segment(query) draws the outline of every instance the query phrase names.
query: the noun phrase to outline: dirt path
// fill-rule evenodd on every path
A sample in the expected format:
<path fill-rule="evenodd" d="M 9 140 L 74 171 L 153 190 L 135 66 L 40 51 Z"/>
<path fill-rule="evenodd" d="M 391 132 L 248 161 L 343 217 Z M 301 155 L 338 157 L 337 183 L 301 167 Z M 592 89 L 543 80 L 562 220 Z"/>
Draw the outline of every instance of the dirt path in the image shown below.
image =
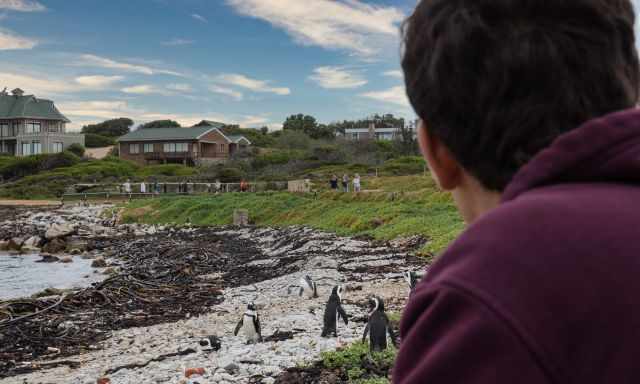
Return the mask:
<path fill-rule="evenodd" d="M 25 207 L 60 206 L 61 202 L 60 201 L 46 200 L 10 200 L 0 199 L 0 207 Z"/>

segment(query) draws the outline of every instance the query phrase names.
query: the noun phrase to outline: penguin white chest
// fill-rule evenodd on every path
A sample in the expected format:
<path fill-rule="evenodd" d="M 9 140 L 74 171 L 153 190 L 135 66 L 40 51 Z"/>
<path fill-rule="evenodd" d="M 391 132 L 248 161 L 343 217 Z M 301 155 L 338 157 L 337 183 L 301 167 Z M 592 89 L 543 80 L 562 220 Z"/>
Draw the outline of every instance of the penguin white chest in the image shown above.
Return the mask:
<path fill-rule="evenodd" d="M 245 315 L 243 319 L 242 331 L 248 340 L 256 340 L 260 337 L 259 336 L 255 327 L 253 318 L 254 317 Z"/>

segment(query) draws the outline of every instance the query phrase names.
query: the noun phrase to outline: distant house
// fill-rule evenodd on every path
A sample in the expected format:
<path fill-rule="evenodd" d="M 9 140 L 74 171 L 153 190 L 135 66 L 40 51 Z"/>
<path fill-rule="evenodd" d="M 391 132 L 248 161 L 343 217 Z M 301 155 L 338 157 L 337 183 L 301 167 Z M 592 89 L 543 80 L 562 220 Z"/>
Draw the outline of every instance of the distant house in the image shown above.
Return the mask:
<path fill-rule="evenodd" d="M 134 161 L 140 164 L 155 164 L 178 163 L 186 165 L 197 165 L 209 163 L 218 163 L 227 161 L 236 151 L 251 144 L 244 136 L 226 136 L 222 131 L 223 124 L 214 122 L 204 121 L 193 127 L 187 128 L 155 128 L 139 129 L 123 136 L 118 139 L 119 153 L 120 158 Z"/>
<path fill-rule="evenodd" d="M 386 140 L 390 141 L 401 135 L 401 128 L 396 127 L 392 128 L 376 128 L 372 122 L 369 127 L 365 128 L 347 128 L 342 136 L 348 140 Z M 410 127 L 406 129 L 412 130 L 414 137 L 416 133 L 414 128 Z"/>
<path fill-rule="evenodd" d="M 66 133 L 66 124 L 71 121 L 60 113 L 51 100 L 41 99 L 31 95 L 25 95 L 21 89 L 17 88 L 9 94 L 4 89 L 0 94 L 0 153 L 16 156 L 25 156 L 35 154 L 56 153 L 61 152 L 75 143 L 84 145 L 84 134 Z"/>

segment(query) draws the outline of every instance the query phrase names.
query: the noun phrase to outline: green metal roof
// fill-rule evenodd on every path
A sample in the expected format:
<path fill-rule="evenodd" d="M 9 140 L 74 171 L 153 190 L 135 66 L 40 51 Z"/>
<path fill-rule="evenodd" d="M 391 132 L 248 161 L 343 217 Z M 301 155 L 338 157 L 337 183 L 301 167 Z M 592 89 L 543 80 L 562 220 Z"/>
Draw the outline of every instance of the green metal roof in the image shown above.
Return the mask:
<path fill-rule="evenodd" d="M 0 93 L 0 119 L 10 119 L 27 118 L 51 120 L 56 120 L 70 122 L 70 120 L 60 113 L 51 100 L 39 99 L 32 95 L 18 96 Z"/>
<path fill-rule="evenodd" d="M 139 129 L 131 132 L 119 138 L 118 141 L 122 142 L 131 141 L 145 141 L 168 140 L 195 140 L 212 130 L 216 130 L 216 128 L 211 126 L 200 126 L 202 127 L 180 128 L 155 128 Z"/>

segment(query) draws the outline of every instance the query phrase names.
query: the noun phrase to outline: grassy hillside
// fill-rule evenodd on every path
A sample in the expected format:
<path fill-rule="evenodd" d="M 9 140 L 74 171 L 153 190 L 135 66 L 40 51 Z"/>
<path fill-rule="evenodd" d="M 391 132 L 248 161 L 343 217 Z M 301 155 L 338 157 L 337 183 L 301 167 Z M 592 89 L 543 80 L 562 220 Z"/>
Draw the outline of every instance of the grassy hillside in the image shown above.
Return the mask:
<path fill-rule="evenodd" d="M 57 168 L 21 178 L 19 180 L 0 185 L 0 197 L 23 199 L 45 199 L 61 196 L 69 186 L 78 183 L 108 183 L 121 181 L 127 178 L 138 179 L 154 177 L 158 178 L 176 176 L 190 176 L 197 172 L 196 168 L 191 168 L 180 165 L 159 165 L 142 167 L 130 162 L 111 157 L 101 160 L 84 161 L 71 166 Z"/>
<path fill-rule="evenodd" d="M 233 210 L 238 209 L 248 209 L 253 224 L 269 226 L 306 225 L 344 235 L 369 235 L 377 239 L 387 240 L 420 233 L 430 240 L 423 250 L 425 254 L 433 254 L 443 249 L 461 231 L 463 224 L 449 196 L 436 190 L 430 177 L 418 176 L 401 176 L 364 179 L 362 187 L 380 191 L 358 194 L 321 191 L 316 194 L 291 194 L 284 192 L 250 194 L 232 193 L 213 196 L 197 196 L 134 201 L 128 204 L 123 211 L 123 219 L 127 222 L 162 223 L 182 224 L 188 221 L 196 225 L 223 225 L 232 223 Z"/>

